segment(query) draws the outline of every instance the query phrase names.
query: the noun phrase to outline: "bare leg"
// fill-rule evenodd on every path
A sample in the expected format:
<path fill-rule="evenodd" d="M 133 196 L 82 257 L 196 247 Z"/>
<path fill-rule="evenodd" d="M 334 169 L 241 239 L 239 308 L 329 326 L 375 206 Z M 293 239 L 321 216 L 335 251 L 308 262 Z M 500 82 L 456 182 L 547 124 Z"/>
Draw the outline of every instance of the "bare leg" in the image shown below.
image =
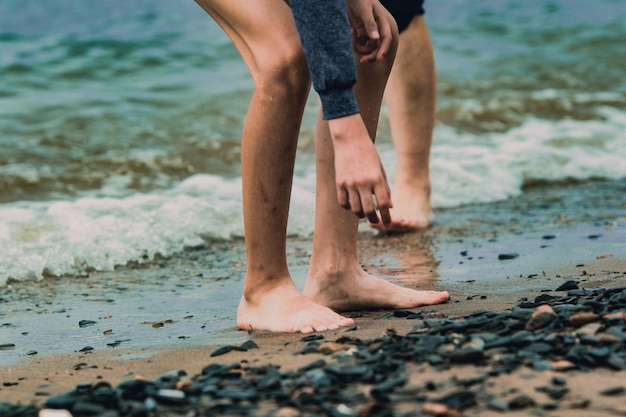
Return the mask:
<path fill-rule="evenodd" d="M 319 331 L 352 325 L 355 321 L 342 317 L 328 308 L 315 303 L 298 292 L 289 273 L 285 254 L 288 211 L 297 139 L 303 111 L 310 85 L 308 71 L 290 10 L 283 0 L 196 0 L 227 33 L 241 54 L 252 75 L 255 87 L 242 134 L 242 165 L 244 220 L 247 261 L 247 270 L 243 293 L 237 312 L 238 326 L 243 329 L 300 332 Z"/>
<path fill-rule="evenodd" d="M 393 140 L 397 158 L 397 172 L 392 194 L 394 206 L 391 211 L 392 227 L 382 228 L 381 224 L 370 225 L 386 232 L 402 232 L 426 227 L 430 225 L 432 214 L 430 198 L 431 188 L 429 172 L 429 158 L 435 119 L 436 79 L 432 46 L 427 27 L 423 17 L 417 15 L 408 27 L 401 33 L 397 56 L 385 92 L 385 97 Z"/>
<path fill-rule="evenodd" d="M 358 221 L 354 214 L 340 207 L 337 201 L 335 181 L 333 148 L 327 123 L 318 118 L 316 137 L 316 164 L 317 180 L 315 230 L 310 268 L 304 290 L 304 294 L 319 303 L 338 311 L 384 308 L 408 308 L 444 302 L 450 298 L 447 292 L 417 291 L 397 286 L 387 281 L 369 275 L 362 268 L 357 257 L 357 243 Z M 386 77 L 391 61 L 378 62 L 358 65 L 359 81 L 355 89 L 361 113 L 371 137 L 375 136 Z"/>

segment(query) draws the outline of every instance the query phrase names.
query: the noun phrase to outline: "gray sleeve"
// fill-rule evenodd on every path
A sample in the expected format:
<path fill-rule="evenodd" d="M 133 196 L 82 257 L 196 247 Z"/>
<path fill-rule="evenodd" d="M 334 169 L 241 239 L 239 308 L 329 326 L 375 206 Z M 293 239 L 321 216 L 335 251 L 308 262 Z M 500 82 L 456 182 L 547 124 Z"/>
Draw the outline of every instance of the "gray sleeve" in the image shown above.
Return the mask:
<path fill-rule="evenodd" d="M 323 118 L 327 120 L 358 113 L 359 109 L 354 92 L 353 87 L 357 79 L 356 66 L 354 58 L 350 28 L 345 0 L 289 0 L 311 75 L 314 88 L 319 95 L 322 103 Z"/>

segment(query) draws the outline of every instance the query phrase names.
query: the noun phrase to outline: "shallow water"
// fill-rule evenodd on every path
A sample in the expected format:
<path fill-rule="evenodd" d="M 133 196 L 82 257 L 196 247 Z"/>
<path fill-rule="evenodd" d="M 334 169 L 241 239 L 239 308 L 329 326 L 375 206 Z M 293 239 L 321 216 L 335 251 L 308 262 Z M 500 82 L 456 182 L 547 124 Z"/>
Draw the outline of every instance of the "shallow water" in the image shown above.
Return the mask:
<path fill-rule="evenodd" d="M 170 254 L 211 239 L 234 239 L 242 236 L 239 165 L 239 135 L 253 85 L 237 53 L 215 23 L 192 1 L 164 2 L 106 0 L 94 5 L 74 0 L 39 3 L 5 0 L 0 6 L 0 286 L 10 278 L 18 280 L 98 269 L 107 270 L 125 262 Z M 433 202 L 436 209 L 503 200 L 520 194 L 524 186 L 541 183 L 626 177 L 626 82 L 623 77 L 626 59 L 626 4 L 619 0 L 558 0 L 527 2 L 510 0 L 498 2 L 457 0 L 427 3 L 427 19 L 435 49 L 438 74 L 438 114 L 432 157 Z M 307 236 L 312 232 L 314 177 L 312 147 L 316 100 L 312 95 L 301 134 L 289 229 L 292 234 Z M 386 120 L 381 121 L 378 144 L 391 179 L 395 160 Z"/>
<path fill-rule="evenodd" d="M 442 210 L 434 227 L 415 234 L 383 237 L 362 233 L 360 241 L 360 250 L 366 271 L 395 283 L 417 289 L 447 289 L 453 297 L 449 304 L 462 303 L 463 309 L 507 308 L 523 294 L 532 298 L 545 293 L 551 294 L 562 283 L 573 278 L 583 288 L 622 286 L 626 279 L 626 215 L 624 211 L 626 182 L 606 182 L 580 185 L 537 187 L 526 191 L 524 196 L 500 202 Z M 35 286 L 30 282 L 15 282 L 0 288 L 0 344 L 13 343 L 12 349 L 0 350 L 0 364 L 9 364 L 25 358 L 34 350 L 39 355 L 79 351 L 86 347 L 113 353 L 171 346 L 186 347 L 242 343 L 248 333 L 236 330 L 236 308 L 241 295 L 245 271 L 242 265 L 244 248 L 242 240 L 214 242 L 146 263 L 134 263 L 114 270 L 71 277 L 47 278 Z M 312 240 L 293 238 L 287 246 L 290 270 L 298 287 L 303 289 Z M 500 261 L 499 254 L 516 253 L 518 258 Z M 92 325 L 79 327 L 80 320 L 94 321 Z M 424 307 L 429 309 L 452 308 L 448 306 Z M 596 270 L 597 274 L 586 274 L 586 270 Z M 373 311 L 372 318 L 383 313 Z"/>

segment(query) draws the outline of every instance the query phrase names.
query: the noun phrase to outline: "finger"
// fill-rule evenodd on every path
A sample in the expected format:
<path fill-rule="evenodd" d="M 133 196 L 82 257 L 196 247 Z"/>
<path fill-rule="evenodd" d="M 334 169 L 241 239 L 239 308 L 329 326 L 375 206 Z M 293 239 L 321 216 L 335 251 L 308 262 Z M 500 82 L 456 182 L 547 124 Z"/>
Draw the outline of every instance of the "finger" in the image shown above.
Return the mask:
<path fill-rule="evenodd" d="M 392 205 L 391 202 L 390 190 L 386 182 L 383 184 L 381 184 L 374 188 L 374 196 L 376 200 L 381 219 L 384 225 L 391 225 L 391 220 L 390 209 Z"/>
<path fill-rule="evenodd" d="M 358 191 L 354 191 L 350 193 L 349 192 L 350 204 L 350 208 L 353 213 L 359 218 L 361 218 L 365 217 L 361 204 L 361 203 Z"/>
<path fill-rule="evenodd" d="M 362 200 L 361 202 L 363 211 L 369 222 L 376 224 L 379 220 L 376 211 L 376 207 L 373 194 L 371 189 L 363 188 L 365 189 L 360 190 L 360 195 Z"/>
<path fill-rule="evenodd" d="M 369 36 L 366 27 L 361 23 L 352 28 L 353 37 L 353 41 L 358 45 L 366 45 L 369 40 Z"/>
<path fill-rule="evenodd" d="M 380 214 L 381 219 L 383 224 L 386 226 L 390 226 L 392 222 L 392 221 L 389 208 L 382 209 L 384 208 L 379 208 Z"/>
<path fill-rule="evenodd" d="M 349 195 L 346 189 L 342 187 L 338 187 L 337 190 L 337 196 L 339 205 L 345 209 L 350 209 Z"/>
<path fill-rule="evenodd" d="M 376 58 L 376 54 L 377 44 L 372 42 L 378 42 L 370 40 L 367 36 L 363 35 L 359 36 L 355 30 L 352 31 L 353 37 L 353 47 L 355 52 L 362 57 L 366 55 L 366 58 L 360 58 L 358 61 L 362 63 L 367 62 L 373 62 Z"/>
<path fill-rule="evenodd" d="M 377 60 L 383 59 L 384 55 L 388 53 L 391 47 L 393 39 L 394 28 L 392 26 L 393 21 L 389 19 L 389 15 L 381 15 L 378 19 L 379 23 L 379 27 L 380 35 L 378 43 Z"/>
<path fill-rule="evenodd" d="M 378 59 L 379 53 L 378 49 L 368 53 L 364 53 L 360 54 L 362 55 L 360 59 L 359 60 L 360 63 L 369 63 L 376 62 Z"/>
<path fill-rule="evenodd" d="M 375 59 L 378 61 L 382 60 L 386 54 L 390 51 L 392 43 L 393 38 L 391 30 L 383 30 L 383 36 L 376 42 L 378 43 L 376 51 Z"/>
<path fill-rule="evenodd" d="M 380 39 L 379 26 L 376 17 L 373 10 L 370 11 L 372 12 L 363 17 L 363 25 L 367 35 L 369 39 L 376 40 Z"/>

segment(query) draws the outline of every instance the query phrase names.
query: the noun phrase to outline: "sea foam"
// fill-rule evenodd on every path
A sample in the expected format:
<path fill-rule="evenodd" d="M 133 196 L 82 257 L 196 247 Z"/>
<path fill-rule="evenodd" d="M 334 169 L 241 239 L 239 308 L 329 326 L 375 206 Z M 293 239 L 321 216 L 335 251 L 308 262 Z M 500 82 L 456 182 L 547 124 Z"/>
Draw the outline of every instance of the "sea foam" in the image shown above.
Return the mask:
<path fill-rule="evenodd" d="M 68 201 L 16 202 L 0 206 L 0 285 L 5 285 L 8 279 L 40 279 L 46 274 L 61 275 L 93 270 L 108 270 L 131 261 L 151 259 L 155 254 L 170 255 L 188 246 L 195 246 L 214 239 L 237 239 L 243 237 L 241 193 L 241 180 L 197 173 L 167 190 L 123 196 L 123 190 L 111 189 L 126 184 L 123 180 L 110 183 L 100 192 L 101 196 L 90 196 Z M 521 125 L 503 133 L 475 134 L 457 131 L 444 125 L 437 126 L 431 159 L 432 199 L 435 210 L 467 204 L 492 202 L 521 194 L 524 184 L 540 181 L 551 182 L 597 178 L 616 179 L 626 177 L 626 165 L 622 162 L 626 151 L 626 114 L 612 108 L 601 109 L 604 120 L 585 121 L 566 119 L 557 121 L 529 118 Z M 315 178 L 313 168 L 299 171 L 294 181 L 288 230 L 290 235 L 308 236 L 312 235 L 315 200 Z M 394 178 L 395 154 L 390 142 L 378 144 L 391 182 Z"/>

